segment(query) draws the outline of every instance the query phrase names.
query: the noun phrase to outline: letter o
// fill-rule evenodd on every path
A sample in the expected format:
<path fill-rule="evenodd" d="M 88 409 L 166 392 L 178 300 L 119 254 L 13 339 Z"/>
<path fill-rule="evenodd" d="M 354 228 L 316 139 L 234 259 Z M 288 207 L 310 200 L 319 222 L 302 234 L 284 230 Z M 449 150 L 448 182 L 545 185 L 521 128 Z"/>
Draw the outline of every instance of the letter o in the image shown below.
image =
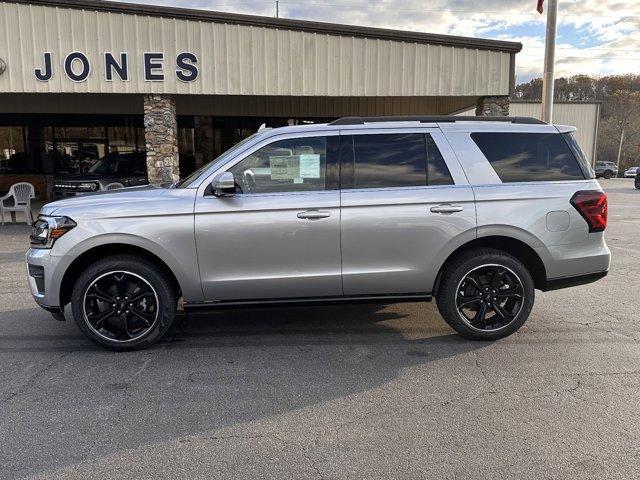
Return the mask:
<path fill-rule="evenodd" d="M 84 53 L 80 52 L 70 52 L 65 59 L 64 66 L 65 73 L 69 79 L 75 82 L 85 82 L 89 75 L 91 70 L 91 66 L 89 61 L 87 57 Z M 82 66 L 80 73 L 75 73 L 73 67 L 73 66 L 76 61 L 80 62 Z"/>

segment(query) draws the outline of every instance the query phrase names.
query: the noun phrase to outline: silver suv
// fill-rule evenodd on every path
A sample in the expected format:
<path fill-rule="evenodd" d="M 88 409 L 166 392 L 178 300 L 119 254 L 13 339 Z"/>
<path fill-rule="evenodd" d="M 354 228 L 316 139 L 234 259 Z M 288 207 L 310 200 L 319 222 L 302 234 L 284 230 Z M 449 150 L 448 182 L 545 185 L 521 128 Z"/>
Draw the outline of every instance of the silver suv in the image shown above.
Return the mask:
<path fill-rule="evenodd" d="M 448 324 L 467 338 L 493 340 L 513 333 L 526 321 L 534 304 L 534 289 L 548 290 L 591 282 L 607 274 L 611 255 L 603 237 L 607 219 L 607 199 L 571 133 L 576 128 L 548 125 L 529 118 L 399 117 L 393 118 L 344 118 L 329 124 L 263 129 L 171 188 L 148 186 L 61 200 L 44 206 L 31 234 L 32 247 L 26 255 L 30 285 L 36 302 L 62 320 L 67 303 L 80 330 L 94 342 L 118 350 L 140 348 L 156 342 L 172 325 L 180 296 L 186 309 L 208 309 L 232 306 L 342 302 L 392 302 L 436 300 L 440 312 Z"/>

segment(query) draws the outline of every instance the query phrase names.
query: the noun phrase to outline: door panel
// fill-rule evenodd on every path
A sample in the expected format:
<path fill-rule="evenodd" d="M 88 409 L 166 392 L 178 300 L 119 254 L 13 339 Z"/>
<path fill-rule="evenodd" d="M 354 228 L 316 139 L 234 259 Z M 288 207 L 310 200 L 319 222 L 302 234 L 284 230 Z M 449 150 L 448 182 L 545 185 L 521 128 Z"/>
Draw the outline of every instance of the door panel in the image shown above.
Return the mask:
<path fill-rule="evenodd" d="M 374 294 L 418 293 L 432 291 L 442 252 L 453 239 L 470 231 L 475 234 L 476 218 L 473 191 L 469 185 L 454 186 L 356 190 L 342 190 L 342 226 L 341 234 L 343 265 L 343 286 L 345 295 Z M 446 210 L 450 207 L 457 207 L 453 213 L 438 213 L 438 210 Z"/>
<path fill-rule="evenodd" d="M 474 195 L 450 147 L 439 131 L 430 127 L 352 131 L 354 141 L 349 145 L 347 132 L 342 132 L 343 144 L 353 146 L 341 151 L 341 203 L 342 209 L 341 238 L 343 269 L 343 287 L 345 295 L 428 293 L 432 292 L 439 267 L 454 245 L 462 240 L 475 237 L 476 220 Z"/>
<path fill-rule="evenodd" d="M 334 296 L 342 294 L 339 228 L 340 224 L 339 191 L 324 192 L 259 195 L 241 195 L 225 198 L 209 196 L 199 198 L 196 202 L 195 227 L 201 278 L 206 300 L 260 299 Z"/>

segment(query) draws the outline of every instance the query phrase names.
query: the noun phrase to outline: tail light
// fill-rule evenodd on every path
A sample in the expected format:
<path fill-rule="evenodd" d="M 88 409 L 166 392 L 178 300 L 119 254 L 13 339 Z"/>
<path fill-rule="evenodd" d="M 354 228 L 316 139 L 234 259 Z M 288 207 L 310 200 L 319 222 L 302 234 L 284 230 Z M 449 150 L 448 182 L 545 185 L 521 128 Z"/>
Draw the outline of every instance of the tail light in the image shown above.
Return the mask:
<path fill-rule="evenodd" d="M 589 227 L 589 232 L 591 233 L 604 231 L 607 225 L 608 206 L 606 193 L 600 191 L 579 191 L 574 194 L 570 201 L 574 207 L 586 221 Z"/>

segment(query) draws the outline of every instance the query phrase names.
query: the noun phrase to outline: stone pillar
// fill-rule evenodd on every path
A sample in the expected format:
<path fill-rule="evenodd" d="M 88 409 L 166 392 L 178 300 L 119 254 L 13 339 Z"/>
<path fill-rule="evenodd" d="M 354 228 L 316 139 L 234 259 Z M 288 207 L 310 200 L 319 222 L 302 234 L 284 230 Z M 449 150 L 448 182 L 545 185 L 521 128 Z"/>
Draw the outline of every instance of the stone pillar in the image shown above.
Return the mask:
<path fill-rule="evenodd" d="M 492 96 L 490 97 L 480 97 L 477 102 L 476 111 L 476 116 L 508 116 L 509 114 L 510 100 L 508 96 Z"/>
<path fill-rule="evenodd" d="M 177 122 L 175 101 L 173 97 L 168 95 L 151 94 L 144 96 L 144 116 L 145 136 L 147 155 L 147 165 L 149 182 L 154 184 L 165 183 L 172 183 L 179 180 L 179 162 L 177 132 Z"/>

